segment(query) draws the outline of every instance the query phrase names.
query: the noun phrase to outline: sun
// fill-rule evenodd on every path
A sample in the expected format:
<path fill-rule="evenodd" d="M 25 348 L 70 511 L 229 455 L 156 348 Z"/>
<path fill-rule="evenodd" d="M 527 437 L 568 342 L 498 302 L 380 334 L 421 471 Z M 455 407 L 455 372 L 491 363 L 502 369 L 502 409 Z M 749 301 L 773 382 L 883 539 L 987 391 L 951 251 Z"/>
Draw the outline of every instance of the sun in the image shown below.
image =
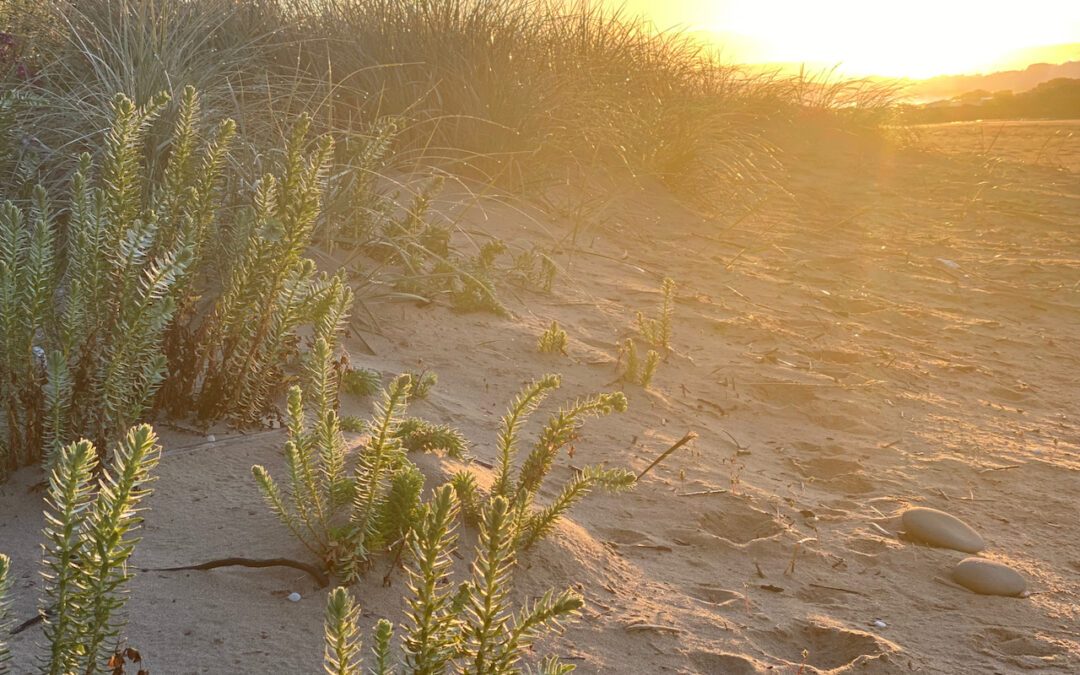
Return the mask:
<path fill-rule="evenodd" d="M 965 0 L 912 0 L 902 3 L 884 3 L 861 0 L 779 1 L 757 0 L 631 0 L 626 7 L 627 13 L 649 15 L 661 29 L 673 26 L 747 38 L 733 49 L 733 58 L 754 62 L 806 62 L 841 66 L 846 73 L 919 78 L 942 74 L 967 73 L 999 67 L 1011 51 L 1026 47 L 1080 41 L 1080 2 L 1041 0 L 998 4 Z"/>

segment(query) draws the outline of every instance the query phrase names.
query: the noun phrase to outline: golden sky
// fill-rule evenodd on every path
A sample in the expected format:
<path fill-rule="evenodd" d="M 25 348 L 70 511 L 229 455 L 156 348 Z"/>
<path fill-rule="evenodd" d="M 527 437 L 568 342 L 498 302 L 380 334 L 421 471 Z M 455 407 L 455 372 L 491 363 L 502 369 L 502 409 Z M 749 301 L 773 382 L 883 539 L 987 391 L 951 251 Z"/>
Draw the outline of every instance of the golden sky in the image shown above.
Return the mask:
<path fill-rule="evenodd" d="M 817 64 L 842 64 L 842 70 L 855 75 L 871 74 L 912 77 L 979 72 L 1027 66 L 1018 50 L 1029 47 L 1080 42 L 1080 0 L 980 0 L 625 0 L 627 13 L 647 15 L 661 28 L 679 27 L 689 31 L 707 31 L 717 34 L 731 60 L 745 62 L 811 62 Z M 610 0 L 613 5 L 623 4 L 621 0 Z"/>

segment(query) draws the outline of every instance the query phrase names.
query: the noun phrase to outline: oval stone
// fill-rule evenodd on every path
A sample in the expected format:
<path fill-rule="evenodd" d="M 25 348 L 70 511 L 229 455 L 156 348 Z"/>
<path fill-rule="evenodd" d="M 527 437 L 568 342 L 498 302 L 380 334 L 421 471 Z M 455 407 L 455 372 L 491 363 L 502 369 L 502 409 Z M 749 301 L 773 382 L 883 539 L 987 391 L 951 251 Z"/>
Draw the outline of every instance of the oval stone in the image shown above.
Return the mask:
<path fill-rule="evenodd" d="M 1023 577 L 1015 570 L 1007 565 L 979 558 L 970 557 L 963 560 L 954 568 L 952 576 L 955 582 L 976 593 L 987 595 L 1012 596 L 1019 596 L 1026 590 L 1026 583 Z"/>
<path fill-rule="evenodd" d="M 917 507 L 909 509 L 902 514 L 902 521 L 909 535 L 918 540 L 937 547 L 947 548 L 969 553 L 977 553 L 985 548 L 985 542 L 979 534 L 964 522 L 949 514 L 932 508 Z"/>

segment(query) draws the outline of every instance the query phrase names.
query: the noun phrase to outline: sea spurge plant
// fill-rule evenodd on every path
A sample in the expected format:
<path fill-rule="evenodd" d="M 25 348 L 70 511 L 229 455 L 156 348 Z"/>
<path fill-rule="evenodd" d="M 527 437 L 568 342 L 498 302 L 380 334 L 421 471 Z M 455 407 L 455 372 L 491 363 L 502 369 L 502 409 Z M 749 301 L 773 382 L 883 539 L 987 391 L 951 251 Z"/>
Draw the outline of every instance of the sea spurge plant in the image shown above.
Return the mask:
<path fill-rule="evenodd" d="M 381 389 L 381 376 L 377 371 L 365 368 L 349 368 L 343 374 L 341 381 L 341 387 L 347 392 L 359 396 L 369 396 L 379 392 Z"/>
<path fill-rule="evenodd" d="M 465 440 L 454 430 L 404 416 L 414 383 L 410 375 L 401 375 L 389 384 L 369 421 L 350 423 L 350 428 L 364 432 L 366 438 L 350 468 L 334 399 L 320 382 L 329 381 L 332 360 L 321 336 L 312 352 L 313 404 L 305 411 L 304 396 L 298 386 L 289 391 L 285 456 L 287 481 L 282 489 L 264 467 L 257 465 L 251 469 L 264 500 L 292 534 L 333 573 L 352 580 L 366 568 L 373 553 L 396 547 L 399 555 L 411 533 L 421 535 L 432 506 L 422 513 L 418 505 L 424 477 L 406 457 L 406 449 L 445 450 L 448 454 L 462 456 Z M 464 508 L 465 522 L 478 523 L 496 498 L 509 503 L 515 547 L 527 547 L 549 534 L 557 521 L 595 487 L 616 491 L 631 488 L 634 475 L 624 470 L 588 466 L 578 472 L 549 505 L 534 509 L 534 499 L 560 450 L 573 440 L 585 419 L 626 410 L 626 398 L 620 393 L 600 394 L 575 402 L 553 414 L 515 476 L 515 458 L 522 428 L 528 417 L 560 382 L 557 375 L 547 375 L 523 390 L 504 417 L 498 438 L 497 475 L 489 496 L 482 495 L 473 476 L 464 471 L 455 476 L 445 489 L 455 493 L 454 511 Z"/>
<path fill-rule="evenodd" d="M 352 509 L 349 517 L 347 549 L 345 553 L 345 568 L 351 575 L 358 571 L 357 567 L 366 557 L 366 546 L 374 549 L 379 538 L 377 516 L 385 495 L 390 476 L 407 465 L 404 449 L 397 432 L 403 418 L 412 384 L 411 376 L 403 375 L 392 381 L 384 393 L 381 401 L 376 403 L 369 427 L 372 436 L 361 452 L 355 474 L 355 492 L 351 502 Z"/>
<path fill-rule="evenodd" d="M 619 492 L 631 489 L 636 481 L 633 473 L 623 469 L 607 469 L 595 466 L 587 466 L 575 473 L 552 502 L 532 513 L 520 513 L 518 541 L 521 548 L 528 548 L 548 535 L 562 516 L 596 487 L 612 492 Z"/>
<path fill-rule="evenodd" d="M 402 422 L 397 433 L 405 448 L 410 451 L 434 452 L 440 451 L 453 458 L 460 459 L 466 459 L 468 443 L 458 430 L 448 425 L 438 425 L 416 417 L 410 417 Z"/>
<path fill-rule="evenodd" d="M 620 392 L 595 395 L 575 402 L 552 415 L 520 469 L 514 489 L 507 496 L 514 511 L 518 545 L 528 546 L 543 537 L 569 508 L 596 487 L 617 491 L 630 488 L 633 484 L 633 474 L 624 469 L 605 470 L 586 466 L 552 505 L 534 514 L 532 508 L 537 493 L 560 450 L 576 438 L 577 432 L 587 418 L 625 411 L 627 406 L 626 397 Z"/>
<path fill-rule="evenodd" d="M 492 496 L 509 496 L 512 467 L 518 448 L 521 430 L 528 418 L 542 403 L 549 393 L 561 385 L 560 375 L 549 374 L 534 382 L 520 392 L 502 419 L 497 439 L 497 474 L 492 490 Z"/>
<path fill-rule="evenodd" d="M 85 440 L 70 444 L 59 452 L 50 476 L 46 503 L 44 597 L 45 634 L 50 646 L 40 672 L 52 675 L 66 675 L 77 672 L 91 674 L 103 669 L 123 622 L 122 612 L 126 599 L 122 587 L 135 573 L 126 565 L 139 538 L 130 536 L 141 522 L 138 505 L 151 491 L 144 486 L 153 479 L 148 474 L 156 464 L 160 453 L 156 435 L 148 425 L 132 428 L 117 447 L 111 467 L 101 470 L 95 486 L 99 454 L 93 444 Z"/>
<path fill-rule="evenodd" d="M 552 321 L 551 325 L 542 333 L 538 343 L 538 350 L 542 353 L 567 355 L 567 334 L 565 330 L 561 329 L 557 321 Z"/>
<path fill-rule="evenodd" d="M 64 448 L 59 455 L 49 480 L 49 490 L 46 498 L 45 555 L 45 595 L 54 615 L 45 625 L 44 632 L 51 649 L 43 673 L 64 673 L 76 671 L 82 622 L 86 609 L 84 605 L 82 577 L 83 571 L 78 565 L 85 525 L 85 514 L 92 499 L 92 476 L 97 464 L 97 454 L 91 442 L 83 440 Z"/>
<path fill-rule="evenodd" d="M 0 675 L 5 675 L 9 672 L 5 662 L 9 660 L 10 654 L 4 640 L 11 628 L 11 619 L 10 606 L 7 596 L 13 583 L 13 577 L 11 571 L 11 559 L 7 556 L 0 553 Z"/>
<path fill-rule="evenodd" d="M 281 178 L 266 174 L 259 182 L 250 205 L 234 227 L 235 258 L 221 294 L 204 324 L 190 327 L 188 335 L 197 336 L 179 345 L 176 358 L 191 364 L 192 374 L 167 392 L 174 407 L 193 407 L 203 417 L 227 416 L 241 424 L 258 424 L 269 411 L 275 388 L 282 379 L 281 364 L 295 350 L 297 327 L 305 323 L 337 323 L 345 318 L 352 293 L 338 277 L 318 277 L 313 261 L 305 257 L 320 210 L 333 143 L 329 136 L 320 136 L 311 155 L 304 153 L 311 118 L 300 116 L 287 143 Z"/>
<path fill-rule="evenodd" d="M 448 425 L 438 425 L 418 417 L 409 417 L 400 421 L 394 434 L 395 438 L 400 441 L 405 450 L 411 452 L 441 452 L 454 459 L 469 460 L 468 450 L 469 444 L 460 431 Z M 368 422 L 356 416 L 343 416 L 340 421 L 342 431 L 358 433 L 369 433 Z"/>
<path fill-rule="evenodd" d="M 569 589 L 559 593 L 549 590 L 536 602 L 516 610 L 510 601 L 515 565 L 515 519 L 508 501 L 498 496 L 484 511 L 478 544 L 469 579 L 455 586 L 449 582 L 457 543 L 455 524 L 459 507 L 452 486 L 445 485 L 437 489 L 429 502 L 423 506 L 410 540 L 409 595 L 400 658 L 395 665 L 390 650 L 393 625 L 382 619 L 376 627 L 371 673 L 423 673 L 433 675 L 448 673 L 502 675 L 521 672 L 520 661 L 540 636 L 576 616 L 583 605 L 583 598 Z M 358 608 L 343 587 L 332 591 L 327 608 L 325 666 L 328 673 L 361 673 L 356 624 Z M 542 663 L 540 672 L 566 674 L 574 669 L 550 657 Z"/>
<path fill-rule="evenodd" d="M 44 409 L 42 389 L 45 382 L 40 349 L 35 340 L 42 329 L 53 321 L 52 308 L 47 304 L 52 295 L 56 263 L 52 243 L 54 235 L 50 208 L 43 189 L 35 190 L 36 206 L 30 218 L 11 202 L 0 204 L 0 408 L 7 431 L 6 438 L 0 438 L 0 480 L 13 468 L 34 458 L 40 451 Z"/>
<path fill-rule="evenodd" d="M 332 499 L 330 494 L 344 490 L 343 466 L 345 449 L 339 435 L 327 432 L 327 427 L 333 427 L 335 414 L 331 412 L 319 420 L 315 429 L 308 429 L 305 424 L 301 389 L 295 386 L 289 390 L 288 407 L 288 423 L 289 437 L 284 448 L 288 481 L 286 491 L 282 492 L 266 469 L 258 464 L 252 470 L 259 489 L 271 509 L 292 533 L 313 553 L 329 565 L 333 534 L 330 521 L 349 500 L 347 493 Z"/>
<path fill-rule="evenodd" d="M 483 506 L 483 497 L 477 484 L 476 477 L 472 472 L 465 470 L 460 470 L 451 477 L 450 483 L 460 504 L 463 517 L 467 524 L 475 526 L 479 524 Z"/>
<path fill-rule="evenodd" d="M 674 312 L 674 304 L 675 282 L 670 278 L 664 278 L 662 286 L 663 298 L 659 309 L 660 315 L 659 319 L 647 318 L 640 312 L 636 313 L 639 331 L 645 340 L 654 347 L 670 350 L 671 346 L 672 326 L 672 319 Z"/>
<path fill-rule="evenodd" d="M 408 502 L 418 496 L 416 469 L 406 460 L 402 442 L 397 432 L 403 418 L 412 382 L 408 376 L 401 376 L 392 381 L 375 407 L 373 416 L 363 427 L 371 435 L 359 451 L 352 470 L 348 466 L 346 449 L 337 414 L 332 405 L 337 399 L 315 398 L 315 404 L 305 411 L 304 398 L 299 387 L 290 388 L 288 402 L 288 438 L 285 449 L 287 484 L 283 491 L 264 467 L 256 465 L 252 470 L 258 487 L 271 509 L 285 525 L 331 572 L 353 579 L 362 571 L 370 552 L 400 540 L 412 524 L 401 521 L 412 513 Z M 322 368 L 329 369 L 328 349 L 318 348 L 324 358 Z"/>
<path fill-rule="evenodd" d="M 561 449 L 575 439 L 578 431 L 586 419 L 626 410 L 626 399 L 622 393 L 604 393 L 576 401 L 552 415 L 514 477 L 515 463 L 522 428 L 531 413 L 535 411 L 551 391 L 561 386 L 559 375 L 547 375 L 524 388 L 503 417 L 497 439 L 496 456 L 496 475 L 487 502 L 488 508 L 495 499 L 502 498 L 507 501 L 513 514 L 516 543 L 517 547 L 528 547 L 548 534 L 558 520 L 576 503 L 596 487 L 616 491 L 628 489 L 633 485 L 633 474 L 626 470 L 585 467 L 564 488 L 554 502 L 539 510 L 533 510 L 535 497 Z M 456 475 L 452 482 L 465 509 L 466 520 L 479 521 L 482 503 L 475 482 Z"/>
<path fill-rule="evenodd" d="M 385 500 L 381 503 L 378 517 L 377 530 L 388 544 L 405 544 L 414 524 L 418 521 L 424 477 L 417 467 L 407 464 L 392 475 Z"/>
<path fill-rule="evenodd" d="M 638 385 L 646 388 L 650 385 L 659 364 L 660 357 L 657 351 L 650 349 L 644 362 L 640 360 L 636 344 L 632 338 L 627 338 L 623 343 L 616 343 L 620 363 L 624 361 L 623 371 L 619 378 L 625 382 Z"/>
<path fill-rule="evenodd" d="M 119 440 L 125 429 L 147 415 L 170 366 L 165 352 L 178 310 L 191 304 L 190 282 L 199 265 L 203 238 L 215 215 L 220 169 L 234 126 L 225 122 L 201 149 L 194 139 L 199 100 L 190 87 L 183 97 L 164 182 L 151 188 L 146 183 L 143 150 L 147 131 L 168 99 L 160 95 L 141 107 L 119 94 L 111 102 L 113 121 L 105 135 L 104 151 L 97 171 L 89 154 L 82 154 L 72 181 L 62 228 L 54 215 L 57 211 L 41 186 L 35 189 L 32 204 L 25 212 L 7 201 L 0 208 L 0 406 L 6 417 L 7 437 L 0 440 L 0 479 L 7 470 L 45 455 L 53 457 L 68 440 L 82 436 L 105 448 Z"/>
<path fill-rule="evenodd" d="M 299 352 L 298 326 L 312 325 L 314 348 L 342 328 L 352 301 L 352 291 L 341 276 L 318 274 L 306 255 L 318 217 L 333 143 L 327 135 L 316 139 L 308 152 L 308 117 L 300 117 L 288 139 L 281 174 L 264 176 L 253 189 L 249 207 L 229 210 L 230 222 L 218 223 L 222 174 L 236 126 L 228 119 L 213 129 L 202 128 L 199 96 L 188 86 L 178 101 L 172 138 L 152 167 L 146 158 L 149 129 L 161 115 L 169 97 L 160 94 L 141 106 L 120 94 L 111 101 L 112 118 L 97 167 L 90 154 L 80 156 L 66 203 L 55 207 L 43 188 L 36 188 L 27 208 L 0 202 L 0 405 L 5 437 L 0 439 L 0 481 L 14 467 L 56 454 L 64 444 L 80 436 L 107 450 L 132 425 L 159 408 L 205 419 L 229 418 L 236 425 L 258 424 L 273 414 L 272 401 L 281 386 L 283 361 Z M 336 400 L 338 380 L 336 376 L 313 381 L 312 397 Z"/>
<path fill-rule="evenodd" d="M 473 565 L 472 589 L 476 591 L 470 594 L 466 615 L 468 620 L 462 629 L 466 640 L 463 651 L 468 670 L 472 672 L 499 672 L 500 660 L 509 646 L 506 633 L 510 617 L 506 611 L 507 595 L 511 588 L 511 575 L 514 562 L 513 531 L 514 522 L 505 499 L 498 497 L 492 503 L 481 526 L 477 558 Z"/>
<path fill-rule="evenodd" d="M 430 503 L 424 507 L 409 549 L 416 568 L 409 567 L 411 597 L 407 601 L 408 632 L 403 639 L 404 662 L 407 672 L 433 674 L 444 672 L 451 660 L 457 655 L 458 635 L 461 625 L 453 604 L 453 587 L 446 584 L 445 579 L 453 564 L 452 553 L 456 540 L 455 526 L 458 510 L 458 505 L 451 488 L 445 486 L 437 490 Z"/>
<path fill-rule="evenodd" d="M 496 271 L 495 266 L 496 258 L 508 250 L 504 241 L 496 239 L 488 242 L 482 246 L 474 258 L 463 263 L 456 277 L 451 282 L 451 294 L 454 308 L 463 312 L 485 311 L 505 317 L 510 313 L 498 298 L 495 285 Z"/>
<path fill-rule="evenodd" d="M 351 675 L 361 673 L 361 646 L 357 621 L 360 610 L 346 588 L 337 587 L 328 597 L 325 625 L 325 671 L 330 675 Z"/>
<path fill-rule="evenodd" d="M 556 263 L 549 255 L 535 249 L 526 250 L 514 257 L 513 265 L 510 271 L 510 275 L 527 288 L 545 292 L 551 291 L 558 269 Z"/>
<path fill-rule="evenodd" d="M 438 382 L 438 378 L 437 373 L 430 371 L 422 370 L 418 372 L 410 371 L 407 373 L 413 379 L 413 390 L 411 395 L 415 399 L 424 399 Z"/>
<path fill-rule="evenodd" d="M 385 619 L 380 619 L 376 625 L 374 640 L 375 644 L 372 648 L 375 661 L 369 671 L 371 675 L 391 675 L 397 671 L 393 666 L 393 659 L 390 644 L 393 634 L 393 624 Z"/>
<path fill-rule="evenodd" d="M 627 406 L 625 396 L 620 392 L 608 394 L 600 394 L 577 401 L 553 414 L 541 432 L 530 453 L 522 465 L 514 489 L 507 495 L 514 506 L 520 508 L 532 500 L 550 469 L 553 461 L 561 449 L 575 439 L 578 431 L 586 418 L 605 415 L 615 412 L 624 412 Z M 501 477 L 498 482 L 506 484 Z"/>

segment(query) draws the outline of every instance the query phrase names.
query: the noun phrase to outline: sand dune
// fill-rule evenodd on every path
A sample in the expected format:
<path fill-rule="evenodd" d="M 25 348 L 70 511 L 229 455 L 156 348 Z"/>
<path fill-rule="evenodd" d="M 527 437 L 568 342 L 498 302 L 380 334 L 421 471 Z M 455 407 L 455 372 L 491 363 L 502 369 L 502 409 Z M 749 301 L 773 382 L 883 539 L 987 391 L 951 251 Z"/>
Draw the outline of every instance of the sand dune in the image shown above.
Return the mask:
<path fill-rule="evenodd" d="M 1011 161 L 988 166 L 979 160 L 846 142 L 828 150 L 808 143 L 788 157 L 787 196 L 778 193 L 751 215 L 703 216 L 658 186 L 626 187 L 594 223 L 571 223 L 524 206 L 483 201 L 464 216 L 466 225 L 520 245 L 552 245 L 579 224 L 578 250 L 559 250 L 560 273 L 550 294 L 503 284 L 511 318 L 455 313 L 439 305 L 378 307 L 378 330 L 347 342 L 355 362 L 390 374 L 421 365 L 438 373 L 439 385 L 410 412 L 462 429 L 478 459 L 491 460 L 498 417 L 523 383 L 549 371 L 565 375 L 554 401 L 623 387 L 631 410 L 587 424 L 571 458 L 559 457 L 552 476 L 565 479 L 577 465 L 604 463 L 639 471 L 689 430 L 699 437 L 652 470 L 630 495 L 593 496 L 550 538 L 522 556 L 514 596 L 520 601 L 569 584 L 585 594 L 588 608 L 562 639 L 544 642 L 536 656 L 556 651 L 583 673 L 841 673 L 1080 672 L 1080 406 L 1076 378 L 1080 370 L 1080 182 L 1076 171 Z M 141 651 L 153 673 L 305 673 L 319 670 L 325 594 L 297 570 L 225 568 L 211 571 L 141 572 L 131 584 L 129 643 Z M 215 441 L 161 427 L 165 451 L 134 565 L 144 568 L 184 565 L 231 555 L 304 558 L 305 553 L 264 508 L 248 471 L 255 462 L 281 472 L 283 431 L 242 436 L 214 428 Z M 951 568 L 968 554 L 903 539 L 899 513 L 911 506 L 930 506 L 962 518 L 986 540 L 985 559 L 1007 563 L 1026 577 L 1029 598 L 979 596 L 950 581 Z M 15 564 L 14 608 L 19 619 L 32 617 L 39 592 L 41 503 L 26 496 L 42 476 L 32 467 L 0 487 L 0 545 Z M 615 342 L 635 333 L 634 311 L 655 312 L 664 275 L 678 283 L 672 348 L 649 389 L 617 383 Z M 380 585 L 387 559 L 356 589 L 367 629 L 379 618 L 402 622 L 402 572 L 388 589 Z M 554 318 L 568 331 L 568 357 L 538 354 L 536 338 Z M 30 672 L 40 628 L 13 637 L 14 673 Z M 459 465 L 452 459 L 416 456 L 432 486 Z M 366 415 L 370 401 L 345 395 L 344 411 Z M 448 210 L 461 201 L 447 193 L 440 203 Z"/>

